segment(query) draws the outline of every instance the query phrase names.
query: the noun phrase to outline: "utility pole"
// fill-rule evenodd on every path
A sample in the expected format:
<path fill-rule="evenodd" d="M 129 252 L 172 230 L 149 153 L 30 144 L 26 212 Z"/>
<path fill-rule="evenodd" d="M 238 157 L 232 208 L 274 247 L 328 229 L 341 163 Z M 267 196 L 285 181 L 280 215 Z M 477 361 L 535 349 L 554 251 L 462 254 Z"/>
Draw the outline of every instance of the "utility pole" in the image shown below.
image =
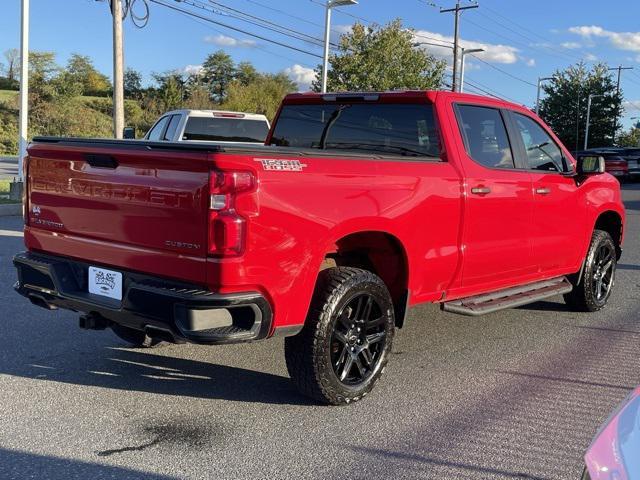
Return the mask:
<path fill-rule="evenodd" d="M 620 93 L 621 73 L 622 70 L 631 70 L 635 67 L 624 67 L 620 64 L 618 67 L 614 67 L 607 69 L 611 71 L 613 70 L 617 70 L 617 80 L 616 95 L 618 98 Z M 614 117 L 613 125 L 612 144 L 615 143 L 615 137 L 617 129 L 617 123 Z"/>
<path fill-rule="evenodd" d="M 590 110 L 591 112 L 592 99 L 598 97 L 602 97 L 606 95 L 599 94 L 595 95 L 591 93 L 588 97 L 587 113 L 586 120 L 586 125 L 584 143 L 584 150 L 587 150 L 588 146 L 588 141 L 590 125 Z"/>
<path fill-rule="evenodd" d="M 26 155 L 28 132 L 28 121 L 29 63 L 29 0 L 22 0 L 21 13 L 21 43 L 20 66 L 20 97 L 19 120 L 18 178 L 20 183 L 24 181 L 23 174 L 23 162 Z"/>
<path fill-rule="evenodd" d="M 452 90 L 454 93 L 458 90 L 457 86 L 458 74 L 458 60 L 459 38 L 459 18 L 461 11 L 475 8 L 479 8 L 477 4 L 461 7 L 459 2 L 457 0 L 455 8 L 445 9 L 440 8 L 440 13 L 447 13 L 454 12 L 454 36 L 453 59 L 453 67 Z"/>
<path fill-rule="evenodd" d="M 124 65 L 123 42 L 123 31 L 122 0 L 111 0 L 113 23 L 113 117 L 114 137 L 117 139 L 123 139 L 124 119 Z"/>
<path fill-rule="evenodd" d="M 535 111 L 536 115 L 539 115 L 540 93 L 541 89 L 541 83 L 544 81 L 549 80 L 553 80 L 553 77 L 539 77 L 537 83 L 537 90 L 535 107 Z"/>

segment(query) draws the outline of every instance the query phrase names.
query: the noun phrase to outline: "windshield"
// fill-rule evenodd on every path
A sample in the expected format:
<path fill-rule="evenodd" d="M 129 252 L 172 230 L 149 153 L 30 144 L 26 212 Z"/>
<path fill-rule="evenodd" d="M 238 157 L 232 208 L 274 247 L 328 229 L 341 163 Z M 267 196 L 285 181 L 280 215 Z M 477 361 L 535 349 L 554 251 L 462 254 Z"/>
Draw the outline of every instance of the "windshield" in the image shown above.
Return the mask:
<path fill-rule="evenodd" d="M 182 140 L 213 141 L 244 142 L 249 142 L 264 143 L 269 129 L 268 124 L 265 120 L 252 120 L 237 118 L 201 117 L 190 117 L 187 122 Z"/>
<path fill-rule="evenodd" d="M 272 145 L 306 148 L 374 151 L 407 156 L 424 156 L 437 157 L 439 153 L 439 144 L 432 106 L 427 104 L 363 104 L 359 103 L 347 104 L 293 105 L 285 105 L 279 115 L 271 141 Z"/>

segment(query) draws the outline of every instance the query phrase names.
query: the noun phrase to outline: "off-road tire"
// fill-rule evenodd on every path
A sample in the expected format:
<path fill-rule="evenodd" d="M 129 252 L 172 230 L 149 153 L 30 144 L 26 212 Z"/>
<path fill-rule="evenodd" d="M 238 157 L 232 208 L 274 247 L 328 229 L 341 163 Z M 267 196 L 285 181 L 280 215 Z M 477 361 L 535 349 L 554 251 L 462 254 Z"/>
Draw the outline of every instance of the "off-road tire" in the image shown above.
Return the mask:
<path fill-rule="evenodd" d="M 285 339 L 285 357 L 289 374 L 300 392 L 322 403 L 334 405 L 347 404 L 361 399 L 371 391 L 384 370 L 391 350 L 395 326 L 393 303 L 387 287 L 379 277 L 369 271 L 348 267 L 338 267 L 324 270 L 320 272 L 305 326 L 300 334 Z M 345 354 L 352 356 L 351 364 L 356 366 L 355 376 L 362 376 L 361 383 L 349 384 L 341 380 L 334 368 L 338 368 L 333 356 L 337 355 L 336 344 L 336 335 L 340 335 L 345 323 L 351 322 L 348 317 L 358 318 L 359 303 L 355 313 L 349 302 L 359 302 L 360 297 L 369 300 L 376 307 L 369 307 L 368 315 L 362 315 L 363 319 L 369 318 L 374 308 L 376 317 L 370 325 L 376 325 L 377 345 L 373 355 L 368 351 L 375 346 L 368 340 L 375 335 L 366 335 L 370 327 L 362 320 L 363 340 L 367 345 L 367 363 L 370 358 L 376 360 L 373 364 L 353 363 L 355 353 L 348 353 L 348 343 L 339 344 L 341 359 Z M 368 368 L 366 376 L 361 369 L 364 364 Z M 347 370 L 345 358 L 343 371 Z M 358 329 L 351 325 L 353 332 Z M 349 341 L 355 342 L 352 335 Z"/>
<path fill-rule="evenodd" d="M 137 348 L 154 348 L 166 345 L 166 342 L 149 336 L 145 332 L 114 323 L 111 327 L 112 331 L 120 338 L 126 342 L 131 346 Z"/>
<path fill-rule="evenodd" d="M 582 274 L 579 283 L 577 274 L 569 278 L 573 285 L 573 290 L 564 295 L 565 302 L 572 310 L 583 312 L 594 312 L 603 308 L 609 299 L 614 285 L 617 258 L 616 251 L 616 247 L 609 233 L 601 230 L 594 230 Z M 598 253 L 603 250 L 611 252 L 610 280 L 611 284 L 606 294 L 599 298 L 595 291 L 599 273 L 598 266 L 599 268 Z"/>

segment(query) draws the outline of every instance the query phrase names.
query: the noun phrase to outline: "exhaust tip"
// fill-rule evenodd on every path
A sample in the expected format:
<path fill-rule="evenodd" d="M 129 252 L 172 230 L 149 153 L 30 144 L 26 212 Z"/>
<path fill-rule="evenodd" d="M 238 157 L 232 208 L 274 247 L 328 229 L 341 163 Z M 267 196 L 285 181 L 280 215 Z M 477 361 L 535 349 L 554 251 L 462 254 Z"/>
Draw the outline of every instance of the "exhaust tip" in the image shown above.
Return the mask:
<path fill-rule="evenodd" d="M 45 309 L 50 310 L 56 310 L 57 306 L 50 304 L 43 298 L 32 294 L 28 296 L 28 298 L 32 304 Z"/>

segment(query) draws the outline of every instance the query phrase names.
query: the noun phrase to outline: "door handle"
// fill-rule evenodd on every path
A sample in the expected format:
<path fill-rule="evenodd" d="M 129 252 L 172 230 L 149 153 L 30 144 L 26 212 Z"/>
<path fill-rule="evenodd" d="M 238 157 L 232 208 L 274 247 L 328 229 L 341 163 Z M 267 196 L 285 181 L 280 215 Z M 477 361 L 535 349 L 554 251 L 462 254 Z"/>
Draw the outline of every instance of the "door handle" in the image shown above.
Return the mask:
<path fill-rule="evenodd" d="M 537 188 L 535 189 L 535 193 L 541 195 L 547 195 L 552 192 L 551 191 L 550 189 L 545 187 L 546 188 Z"/>
<path fill-rule="evenodd" d="M 485 195 L 491 193 L 491 189 L 487 187 L 475 187 L 471 189 L 471 193 L 473 194 L 480 195 Z"/>

